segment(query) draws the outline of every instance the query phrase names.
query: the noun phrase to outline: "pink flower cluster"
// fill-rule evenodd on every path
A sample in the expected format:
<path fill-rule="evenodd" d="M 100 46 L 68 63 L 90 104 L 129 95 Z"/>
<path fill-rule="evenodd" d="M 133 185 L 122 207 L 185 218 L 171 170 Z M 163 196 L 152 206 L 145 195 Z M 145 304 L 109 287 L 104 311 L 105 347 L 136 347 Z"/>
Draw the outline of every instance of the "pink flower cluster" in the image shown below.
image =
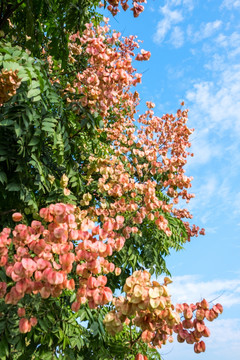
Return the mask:
<path fill-rule="evenodd" d="M 30 319 L 26 318 L 25 317 L 26 313 L 25 309 L 20 307 L 17 312 L 19 317 L 21 318 L 19 322 L 19 329 L 21 333 L 26 333 L 31 331 L 31 328 L 37 325 L 38 321 L 36 317 L 30 317 Z"/>
<path fill-rule="evenodd" d="M 107 8 L 111 13 L 114 16 L 120 11 L 119 8 L 120 5 L 125 12 L 129 7 L 128 2 L 128 0 L 107 0 L 108 5 Z M 145 0 L 135 0 L 137 1 L 132 1 L 133 7 L 129 10 L 133 11 L 133 13 L 134 17 L 138 17 L 144 10 L 144 6 L 140 4 L 143 3 L 147 3 L 147 1 Z M 104 4 L 100 2 L 99 6 L 103 8 Z"/>
<path fill-rule="evenodd" d="M 169 213 L 173 216 L 181 219 L 193 217 L 188 210 L 176 207 L 180 198 L 185 199 L 187 203 L 195 195 L 188 193 L 192 178 L 185 175 L 184 166 L 187 162 L 187 155 L 193 155 L 187 151 L 190 146 L 189 137 L 193 131 L 187 127 L 187 111 L 178 111 L 176 116 L 167 114 L 160 118 L 154 115 L 153 108 L 154 104 L 148 101 L 147 105 L 149 109 L 143 115 L 139 116 L 140 129 L 135 129 L 134 119 L 122 116 L 112 124 L 106 123 L 103 131 L 107 132 L 107 137 L 112 143 L 112 152 L 103 158 L 89 157 L 90 163 L 86 164 L 88 183 L 92 182 L 94 178 L 98 177 L 98 187 L 97 192 L 102 198 L 98 208 L 89 208 L 88 210 L 93 216 L 97 215 L 103 221 L 120 214 L 128 219 L 127 222 L 132 232 L 137 232 L 145 218 L 154 222 L 156 226 L 170 237 L 171 233 L 165 214 Z M 198 233 L 204 234 L 204 230 L 194 225 L 191 227 L 189 223 L 184 222 L 188 235 L 188 241 L 193 236 L 198 236 Z M 165 200 L 162 194 L 167 195 L 169 200 Z M 127 226 L 124 231 L 128 233 Z"/>
<path fill-rule="evenodd" d="M 13 71 L 11 70 L 2 70 L 0 73 L 0 106 L 1 106 L 6 102 L 13 96 L 15 95 L 17 90 L 20 86 L 21 85 L 21 81 L 17 74 L 18 74 L 18 70 Z"/>
<path fill-rule="evenodd" d="M 205 324 L 204 319 L 205 317 L 208 321 L 212 321 L 218 317 L 218 315 L 222 313 L 223 309 L 222 305 L 218 303 L 210 309 L 207 301 L 204 298 L 202 301 L 195 304 L 191 304 L 189 305 L 185 303 L 176 305 L 176 309 L 178 313 L 183 313 L 184 319 L 180 324 L 174 326 L 174 332 L 178 334 L 177 339 L 181 343 L 185 341 L 189 344 L 194 344 L 194 350 L 196 353 L 205 352 L 205 345 L 204 341 L 200 340 L 203 337 L 210 337 L 210 331 Z M 194 313 L 196 310 L 195 317 L 194 319 Z"/>
<path fill-rule="evenodd" d="M 0 234 L 0 264 L 5 270 L 8 277 L 13 281 L 14 285 L 9 289 L 4 281 L 0 283 L 0 297 L 4 299 L 6 304 L 16 305 L 26 294 L 39 294 L 45 299 L 50 296 L 58 297 L 64 289 L 74 290 L 76 286 L 76 300 L 72 305 L 72 310 L 77 311 L 82 303 L 88 302 L 90 309 L 105 304 L 112 300 L 112 291 L 106 286 L 107 278 L 103 275 L 114 271 L 115 265 L 106 259 L 114 251 L 118 251 L 123 247 L 125 239 L 116 231 L 123 227 L 124 218 L 120 216 L 105 222 L 102 228 L 86 217 L 83 219 L 79 216 L 80 210 L 72 205 L 59 203 L 40 210 L 40 215 L 44 222 L 33 220 L 30 226 L 22 224 L 17 224 L 11 234 L 11 229 L 5 228 Z M 20 322 L 20 329 L 23 332 L 29 331 L 35 322 L 24 318 Z M 21 214 L 17 213 L 12 215 L 15 221 L 21 220 Z M 121 273 L 117 267 L 116 274 Z M 46 228 L 45 223 L 49 223 Z"/>
<path fill-rule="evenodd" d="M 91 112 L 99 112 L 104 118 L 113 111 L 118 114 L 129 111 L 129 107 L 135 109 L 138 102 L 138 96 L 133 94 L 129 91 L 131 86 L 141 82 L 141 75 L 136 73 L 132 65 L 132 59 L 134 55 L 134 50 L 138 48 L 139 44 L 135 40 L 136 37 L 132 36 L 121 38 L 121 34 L 117 32 L 110 33 L 110 29 L 108 25 L 95 27 L 91 24 L 86 24 L 86 29 L 80 37 L 79 33 L 70 36 L 70 42 L 69 46 L 71 59 L 78 55 L 75 48 L 84 49 L 84 53 L 89 56 L 88 67 L 82 72 L 77 73 L 76 80 L 73 85 L 66 88 L 66 92 L 78 92 L 84 96 L 80 99 L 82 106 L 89 108 Z M 136 60 L 149 60 L 151 53 L 141 49 L 141 54 L 136 55 Z"/>
<path fill-rule="evenodd" d="M 103 207 L 88 210 L 93 214 L 99 216 L 106 220 L 118 214 L 125 216 L 126 212 L 132 212 L 132 217 L 129 226 L 136 228 L 141 224 L 145 217 L 152 221 L 169 236 L 171 235 L 164 213 L 170 213 L 179 219 L 192 218 L 188 210 L 176 208 L 180 197 L 188 203 L 195 195 L 188 192 L 192 178 L 185 175 L 184 165 L 186 164 L 188 155 L 194 156 L 187 150 L 190 146 L 189 137 L 193 131 L 187 127 L 188 111 L 179 109 L 176 115 L 165 114 L 160 118 L 154 115 L 153 109 L 155 105 L 151 102 L 147 102 L 148 109 L 144 114 L 139 116 L 140 129 L 136 130 L 134 116 L 137 112 L 136 108 L 139 100 L 138 93 L 130 93 L 131 86 L 136 84 L 140 78 L 139 74 L 134 74 L 135 70 L 132 66 L 132 59 L 135 49 L 139 46 L 132 36 L 120 40 L 120 33 L 109 33 L 109 25 L 95 28 L 88 23 L 86 29 L 82 35 L 76 34 L 71 36 L 70 50 L 74 47 L 71 56 L 77 55 L 77 47 L 89 54 L 89 65 L 82 73 L 78 73 L 72 91 L 77 91 L 84 96 L 80 99 L 82 106 L 88 107 L 93 112 L 98 111 L 103 118 L 105 126 L 99 133 L 107 133 L 107 138 L 112 144 L 112 153 L 102 159 L 91 157 L 91 163 L 87 164 L 89 177 L 88 184 L 92 181 L 92 175 L 96 176 L 100 172 L 102 176 L 98 180 L 98 194 L 106 194 L 114 199 L 110 204 L 103 202 Z M 191 227 L 188 222 L 184 222 L 188 235 L 188 240 L 199 233 L 204 235 L 204 230 L 195 226 Z M 150 53 L 141 49 L 141 54 L 137 55 L 136 60 L 149 60 Z M 157 195 L 160 191 L 169 197 L 168 203 Z M 93 164 L 96 160 L 95 170 Z M 69 87 L 67 91 L 71 91 Z M 114 121 L 110 120 L 114 117 Z"/>
<path fill-rule="evenodd" d="M 205 343 L 200 340 L 202 336 L 207 337 L 211 335 L 203 320 L 205 318 L 210 321 L 214 320 L 223 310 L 220 304 L 215 304 L 211 310 L 205 299 L 195 305 L 193 304 L 189 305 L 185 303 L 176 305 L 176 311 L 174 311 L 174 306 L 166 286 L 172 281 L 168 278 L 164 278 L 164 284 L 162 285 L 155 281 L 150 281 L 151 275 L 146 271 L 136 271 L 127 279 L 123 289 L 127 293 L 125 297 L 121 296 L 113 299 L 113 303 L 116 309 L 106 315 L 104 321 L 107 331 L 112 335 L 122 331 L 124 322 L 127 325 L 134 325 L 142 330 L 141 339 L 148 344 L 156 348 L 166 344 L 167 340 L 173 342 L 173 331 L 178 333 L 178 341 L 183 343 L 186 339 L 187 344 L 194 344 L 194 352 L 199 353 L 205 351 Z M 184 321 L 180 320 L 180 313 L 183 313 Z M 196 310 L 195 319 L 193 317 Z M 189 331 L 192 327 L 194 331 Z"/>

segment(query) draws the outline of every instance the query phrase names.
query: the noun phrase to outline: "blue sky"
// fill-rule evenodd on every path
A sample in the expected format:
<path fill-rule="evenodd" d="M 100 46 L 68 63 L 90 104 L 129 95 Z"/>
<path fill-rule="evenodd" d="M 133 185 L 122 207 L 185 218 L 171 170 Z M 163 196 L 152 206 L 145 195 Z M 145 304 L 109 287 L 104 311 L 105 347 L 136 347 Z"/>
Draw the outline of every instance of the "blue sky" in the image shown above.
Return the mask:
<path fill-rule="evenodd" d="M 142 47 L 153 54 L 148 62 L 136 63 L 138 71 L 144 73 L 142 84 L 138 89 L 143 104 L 148 100 L 155 102 L 157 115 L 176 111 L 183 99 L 189 111 L 189 126 L 196 129 L 192 137 L 192 149 L 195 154 L 187 166 L 187 175 L 194 176 L 192 191 L 196 194 L 189 207 L 193 213 L 196 225 L 206 228 L 206 236 L 193 239 L 191 243 L 187 244 L 185 250 L 169 257 L 168 264 L 174 282 L 169 287 L 175 301 L 198 301 L 205 297 L 209 302 L 219 296 L 217 301 L 224 305 L 224 313 L 214 322 L 209 324 L 212 336 L 206 340 L 207 351 L 203 354 L 194 354 L 192 346 L 174 342 L 161 350 L 164 360 L 192 360 L 196 358 L 203 360 L 239 360 L 240 346 L 240 266 L 239 258 L 240 252 L 239 232 L 240 226 L 240 116 L 240 0 L 148 0 L 144 11 L 138 18 L 134 19 L 131 12 L 122 12 L 114 18 L 108 14 L 112 29 L 118 30 L 125 36 L 132 34 L 144 41 Z"/>

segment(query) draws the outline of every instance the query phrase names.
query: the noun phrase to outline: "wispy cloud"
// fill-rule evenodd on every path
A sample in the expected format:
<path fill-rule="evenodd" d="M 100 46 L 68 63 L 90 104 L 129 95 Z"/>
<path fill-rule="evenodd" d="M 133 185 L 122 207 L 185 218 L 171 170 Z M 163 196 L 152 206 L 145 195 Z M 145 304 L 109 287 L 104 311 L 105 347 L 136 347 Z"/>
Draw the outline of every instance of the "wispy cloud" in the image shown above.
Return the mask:
<path fill-rule="evenodd" d="M 214 20 L 216 21 L 205 23 L 201 23 L 199 31 L 194 31 L 192 26 L 190 24 L 188 27 L 187 31 L 190 42 L 191 41 L 195 43 L 203 40 L 210 37 L 216 33 L 216 31 L 220 29 L 222 25 L 222 21 L 218 20 Z"/>
<path fill-rule="evenodd" d="M 194 5 L 196 2 L 196 0 L 168 0 L 168 2 L 170 5 L 179 6 L 184 6 L 187 10 L 191 11 L 192 9 L 193 11 Z"/>
<path fill-rule="evenodd" d="M 222 34 L 222 33 L 215 39 L 215 43 L 216 43 L 218 47 L 222 47 L 226 52 L 227 50 L 227 56 L 230 57 L 235 57 L 235 56 L 240 54 L 240 36 L 239 32 L 234 31 L 232 34 L 228 35 Z"/>
<path fill-rule="evenodd" d="M 200 301 L 203 297 L 210 301 L 219 298 L 215 302 L 219 302 L 226 308 L 232 307 L 234 305 L 240 305 L 240 277 L 232 280 L 226 279 L 215 279 L 207 281 L 203 281 L 200 276 L 196 275 L 185 275 L 183 276 L 177 276 L 173 278 L 173 283 L 169 286 L 169 290 L 172 295 L 174 302 L 195 302 Z"/>
<path fill-rule="evenodd" d="M 221 8 L 225 8 L 223 7 L 230 9 L 236 8 L 240 7 L 240 0 L 224 0 L 222 4 L 221 3 Z"/>
<path fill-rule="evenodd" d="M 189 162 L 188 162 L 190 166 L 197 166 L 201 165 L 206 164 L 213 159 L 221 156 L 222 150 L 220 145 L 215 142 L 213 138 L 208 138 L 212 136 L 208 128 L 207 127 L 200 129 L 199 126 L 198 126 L 192 136 L 191 141 L 192 146 L 191 149 L 194 153 L 194 157 L 189 159 Z M 191 109 L 190 115 L 191 123 L 193 122 L 196 116 L 193 110 Z M 198 125 L 193 124 L 196 126 Z"/>
<path fill-rule="evenodd" d="M 173 29 L 172 34 L 171 32 L 170 43 L 176 48 L 181 48 L 184 42 L 184 33 L 179 26 L 175 26 Z"/>
<path fill-rule="evenodd" d="M 157 29 L 154 35 L 154 42 L 158 43 L 159 44 L 163 42 L 168 32 L 171 30 L 172 26 L 184 20 L 183 19 L 182 11 L 178 10 L 171 10 L 170 6 L 167 4 L 162 7 L 160 7 L 160 12 L 163 17 L 163 19 L 159 21 L 157 25 Z"/>
<path fill-rule="evenodd" d="M 219 75 L 219 80 L 215 83 L 208 81 L 201 81 L 194 84 L 192 89 L 187 92 L 186 96 L 189 101 L 193 104 L 192 109 L 192 116 L 194 116 L 196 124 L 200 118 L 202 127 L 203 123 L 209 129 L 218 127 L 218 132 L 215 134 L 223 134 L 226 130 L 230 130 L 230 135 L 233 136 L 238 135 L 240 131 L 240 65 L 232 65 L 232 67 L 226 66 L 224 70 Z"/>
<path fill-rule="evenodd" d="M 177 25 L 183 22 L 188 15 L 189 18 L 189 15 L 194 8 L 194 0 L 168 0 L 159 10 L 162 18 L 157 24 L 157 28 L 153 37 L 154 42 L 158 44 L 162 43 L 167 39 L 168 42 L 176 48 L 180 48 L 184 43 L 184 29 Z M 222 20 L 216 20 L 214 21 L 200 24 L 200 29 L 197 31 L 193 29 L 192 25 L 187 26 L 187 30 L 188 40 L 194 43 L 196 43 L 212 36 L 221 28 L 222 24 Z M 168 40 L 167 38 L 168 34 L 169 36 Z"/>

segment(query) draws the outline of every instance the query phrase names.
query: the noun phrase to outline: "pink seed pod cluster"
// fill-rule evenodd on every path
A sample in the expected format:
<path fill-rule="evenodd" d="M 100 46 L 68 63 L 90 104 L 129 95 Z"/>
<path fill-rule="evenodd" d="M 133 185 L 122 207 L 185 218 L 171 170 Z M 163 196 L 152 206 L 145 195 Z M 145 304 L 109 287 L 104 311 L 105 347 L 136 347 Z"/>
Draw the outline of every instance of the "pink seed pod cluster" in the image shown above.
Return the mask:
<path fill-rule="evenodd" d="M 190 146 L 189 137 L 192 132 L 187 126 L 187 111 L 178 113 L 176 117 L 172 115 L 166 115 L 161 118 L 155 117 L 152 108 L 154 104 L 148 102 L 149 110 L 138 118 L 142 128 L 135 133 L 134 122 L 123 118 L 118 122 L 104 129 L 109 139 L 114 145 L 112 149 L 115 154 L 104 158 L 90 157 L 91 164 L 85 166 L 89 184 L 98 176 L 97 191 L 103 198 L 98 208 L 89 208 L 88 212 L 105 220 L 120 213 L 123 217 L 128 213 L 132 215 L 128 219 L 128 226 L 124 228 L 126 238 L 130 236 L 131 232 L 136 232 L 145 219 L 151 221 L 168 236 L 172 235 L 166 216 L 168 213 L 179 219 L 193 218 L 188 210 L 177 207 L 180 198 L 189 202 L 195 195 L 188 193 L 192 178 L 185 175 L 184 166 L 187 162 L 186 158 L 190 154 L 187 150 Z M 199 234 L 204 234 L 204 230 L 183 220 L 188 236 L 187 241 Z M 159 187 L 169 198 L 169 202 L 159 199 L 158 193 Z M 106 193 L 114 200 L 109 203 L 104 198 Z M 159 176 L 158 182 L 152 178 Z M 160 180 L 162 175 L 165 180 Z"/>
<path fill-rule="evenodd" d="M 207 301 L 204 298 L 202 301 L 195 304 L 178 304 L 176 307 L 177 311 L 183 313 L 184 319 L 181 323 L 174 327 L 174 332 L 178 334 L 177 339 L 180 343 L 185 341 L 189 344 L 194 344 L 194 350 L 196 353 L 205 352 L 205 345 L 204 341 L 200 340 L 203 337 L 210 337 L 210 331 L 205 324 L 204 319 L 212 321 L 218 317 L 218 315 L 222 313 L 223 309 L 222 305 L 218 303 L 210 309 Z"/>
<path fill-rule="evenodd" d="M 83 95 L 80 100 L 81 105 L 88 108 L 92 113 L 97 112 L 104 118 L 113 111 L 119 114 L 125 111 L 131 112 L 135 108 L 139 101 L 137 93 L 133 94 L 129 91 L 131 86 L 135 86 L 141 82 L 141 76 L 132 65 L 132 61 L 135 55 L 134 51 L 139 48 L 139 44 L 135 36 L 121 37 L 121 33 L 115 31 L 110 34 L 110 27 L 107 25 L 94 27 L 92 23 L 84 25 L 87 27 L 82 34 L 77 33 L 70 36 L 69 52 L 69 61 L 75 63 L 81 48 L 89 56 L 87 69 L 77 72 L 75 81 L 66 87 L 65 92 L 74 94 L 77 92 Z M 140 54 L 136 56 L 136 60 L 148 60 L 151 56 L 150 52 L 142 50 Z M 67 101 L 71 102 L 71 95 Z"/>
<path fill-rule="evenodd" d="M 122 331 L 123 324 L 127 324 L 134 325 L 141 329 L 141 340 L 153 347 L 160 348 L 168 342 L 173 342 L 173 332 L 178 334 L 177 339 L 180 343 L 185 341 L 189 344 L 194 344 L 194 352 L 199 353 L 205 351 L 205 344 L 200 337 L 210 337 L 210 332 L 203 320 L 205 318 L 211 321 L 216 318 L 223 310 L 221 304 L 215 304 L 211 310 L 205 299 L 195 304 L 177 304 L 176 307 L 172 304 L 170 295 L 167 289 L 167 285 L 172 281 L 168 278 L 164 278 L 164 284 L 162 285 L 155 281 L 150 281 L 151 275 L 146 271 L 136 271 L 127 279 L 123 289 L 127 293 L 125 297 L 121 296 L 112 300 L 116 310 L 111 311 L 105 316 L 104 323 L 107 331 L 112 335 Z M 138 354 L 136 359 L 142 359 L 143 354 Z M 184 316 L 184 320 L 181 319 L 180 314 Z M 131 317 L 131 324 L 129 319 Z"/>
<path fill-rule="evenodd" d="M 114 16 L 116 16 L 118 12 L 120 12 L 119 8 L 121 5 L 121 7 L 124 11 L 128 10 L 129 6 L 128 4 L 128 0 L 107 0 L 106 3 L 110 5 L 107 6 L 107 8 L 111 13 Z M 132 6 L 134 6 L 130 9 L 133 13 L 133 17 L 138 17 L 144 10 L 144 6 L 140 4 L 144 3 L 148 3 L 147 2 L 146 0 L 135 0 L 137 1 L 132 0 Z M 105 5 L 101 2 L 100 1 L 99 7 L 103 7 Z"/>
<path fill-rule="evenodd" d="M 40 210 L 40 215 L 44 221 L 32 221 L 31 226 L 20 224 L 16 225 L 11 234 L 11 229 L 5 228 L 0 234 L 0 264 L 13 282 L 12 286 L 7 288 L 6 282 L 0 282 L 0 297 L 4 299 L 6 304 L 17 305 L 20 300 L 24 298 L 25 294 L 39 294 L 44 300 L 50 296 L 57 297 L 66 289 L 74 291 L 77 279 L 76 301 L 72 305 L 72 310 L 77 311 L 83 303 L 88 302 L 90 309 L 105 304 L 112 300 L 112 290 L 107 286 L 107 278 L 104 274 L 115 271 L 115 265 L 106 259 L 115 251 L 119 251 L 124 245 L 125 239 L 120 233 L 124 223 L 124 218 L 120 216 L 103 223 L 103 227 L 97 226 L 87 217 L 81 218 L 79 209 L 72 205 L 59 203 Z M 36 319 L 31 317 L 28 321 L 24 308 L 18 308 L 18 314 L 21 319 L 19 325 L 20 331 L 24 333 L 30 331 L 32 326 L 36 326 Z M 13 215 L 18 222 L 21 218 L 21 214 Z M 121 270 L 117 268 L 115 272 L 119 275 Z M 9 250 L 12 255 L 9 257 Z"/>
<path fill-rule="evenodd" d="M 139 43 L 134 36 L 122 37 L 120 33 L 115 31 L 111 32 L 107 23 L 109 19 L 105 19 L 106 25 L 95 27 L 91 24 L 87 24 L 86 28 L 82 34 L 77 33 L 70 36 L 69 51 L 69 61 L 78 65 L 78 56 L 84 51 L 88 56 L 88 63 L 84 70 L 76 68 L 76 79 L 63 90 L 68 100 L 77 113 L 79 108 L 78 104 L 92 112 L 102 116 L 104 125 L 102 129 L 98 129 L 99 136 L 104 133 L 111 144 L 111 156 L 102 149 L 105 156 L 99 157 L 90 156 L 90 161 L 83 166 L 87 176 L 88 185 L 101 174 L 96 192 L 104 197 L 98 208 L 88 208 L 88 214 L 99 217 L 104 221 L 119 214 L 124 216 L 127 211 L 132 213 L 131 219 L 125 229 L 126 239 L 133 231 L 138 232 L 138 228 L 145 218 L 151 221 L 168 236 L 172 235 L 165 213 L 169 213 L 173 216 L 182 219 L 187 232 L 189 242 L 192 236 L 204 235 L 205 231 L 197 226 L 189 224 L 186 220 L 193 218 L 189 211 L 178 207 L 179 200 L 183 199 L 188 203 L 195 195 L 190 193 L 192 177 L 186 176 L 184 167 L 187 162 L 187 156 L 194 156 L 188 149 L 191 145 L 189 138 L 193 131 L 187 127 L 188 111 L 179 109 L 176 114 L 165 114 L 161 118 L 155 115 L 153 109 L 155 104 L 150 101 L 146 101 L 147 111 L 143 114 L 138 116 L 139 127 L 136 131 L 135 120 L 140 97 L 137 92 L 131 92 L 131 88 L 141 81 L 141 75 L 137 73 L 132 64 L 133 59 L 140 60 L 149 60 L 150 52 L 143 50 L 136 56 L 135 52 L 139 47 Z M 165 201 L 156 196 L 159 189 L 168 197 L 169 201 Z M 79 204 L 89 206 L 88 194 L 84 194 L 85 198 Z M 107 193 L 115 202 L 108 202 L 104 194 Z M 80 98 L 75 98 L 76 93 L 83 94 Z M 110 121 L 114 115 L 114 122 Z"/>
<path fill-rule="evenodd" d="M 21 83 L 21 81 L 18 76 L 18 70 L 13 71 L 11 70 L 2 70 L 0 74 L 0 106 L 1 106 L 6 102 L 13 96 L 14 96 Z"/>
<path fill-rule="evenodd" d="M 135 360 L 148 360 L 147 356 L 145 356 L 140 353 L 139 353 L 135 356 Z"/>
<path fill-rule="evenodd" d="M 36 326 L 37 324 L 37 319 L 36 317 L 32 317 L 29 319 L 25 318 L 21 318 L 19 322 L 19 331 L 22 333 L 26 333 L 31 331 L 32 327 Z"/>

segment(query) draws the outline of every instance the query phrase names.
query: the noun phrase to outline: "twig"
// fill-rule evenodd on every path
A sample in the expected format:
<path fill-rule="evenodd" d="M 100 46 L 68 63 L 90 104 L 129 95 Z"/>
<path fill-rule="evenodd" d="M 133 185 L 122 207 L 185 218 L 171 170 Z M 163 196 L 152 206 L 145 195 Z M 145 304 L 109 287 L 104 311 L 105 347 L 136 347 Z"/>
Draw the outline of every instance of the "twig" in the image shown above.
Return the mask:
<path fill-rule="evenodd" d="M 2 19 L 0 21 L 0 29 L 1 29 L 3 25 L 7 20 L 13 13 L 15 11 L 23 4 L 25 0 L 23 0 L 14 7 L 8 5 L 7 8 L 6 12 Z"/>
<path fill-rule="evenodd" d="M 0 216 L 3 216 L 9 213 L 16 211 L 16 209 L 13 209 L 9 210 L 0 212 Z"/>
<path fill-rule="evenodd" d="M 141 332 L 136 339 L 131 341 L 130 344 L 130 348 L 132 348 L 132 347 L 140 338 L 142 334 L 142 332 Z"/>

